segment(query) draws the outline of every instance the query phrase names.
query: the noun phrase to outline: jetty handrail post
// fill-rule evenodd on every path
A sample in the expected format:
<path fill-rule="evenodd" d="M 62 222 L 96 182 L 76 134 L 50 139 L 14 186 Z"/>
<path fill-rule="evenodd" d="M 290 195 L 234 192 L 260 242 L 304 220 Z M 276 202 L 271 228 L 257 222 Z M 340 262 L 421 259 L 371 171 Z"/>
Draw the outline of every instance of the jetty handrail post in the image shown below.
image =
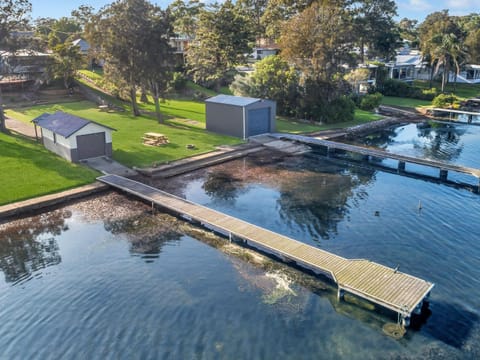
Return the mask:
<path fill-rule="evenodd" d="M 447 180 L 448 174 L 448 170 L 440 168 L 440 172 L 439 174 L 440 180 L 445 181 Z"/>

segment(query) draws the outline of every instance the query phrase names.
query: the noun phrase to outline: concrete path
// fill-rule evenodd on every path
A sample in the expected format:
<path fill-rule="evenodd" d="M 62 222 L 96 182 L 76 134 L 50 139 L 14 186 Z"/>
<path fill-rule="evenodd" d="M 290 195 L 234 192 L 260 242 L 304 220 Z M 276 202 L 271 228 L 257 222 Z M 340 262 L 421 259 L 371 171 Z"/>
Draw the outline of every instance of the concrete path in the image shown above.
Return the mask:
<path fill-rule="evenodd" d="M 35 133 L 34 125 L 32 123 L 30 124 L 11 118 L 7 117 L 5 122 L 6 126 L 10 131 L 18 133 L 34 139 L 36 138 Z"/>
<path fill-rule="evenodd" d="M 129 168 L 119 163 L 108 157 L 103 156 L 101 157 L 86 159 L 80 161 L 81 163 L 90 167 L 105 174 L 112 174 L 121 176 L 128 177 L 134 176 L 138 174 L 136 171 Z"/>

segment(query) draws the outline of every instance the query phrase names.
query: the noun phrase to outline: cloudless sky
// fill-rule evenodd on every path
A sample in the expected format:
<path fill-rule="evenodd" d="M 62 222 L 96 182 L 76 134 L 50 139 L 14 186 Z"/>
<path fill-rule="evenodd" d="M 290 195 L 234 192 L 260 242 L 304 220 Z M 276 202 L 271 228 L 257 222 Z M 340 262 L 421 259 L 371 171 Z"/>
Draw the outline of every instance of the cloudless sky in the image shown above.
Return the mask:
<path fill-rule="evenodd" d="M 480 13 L 480 0 L 396 0 L 398 11 L 398 20 L 405 17 L 411 19 L 416 19 L 422 22 L 428 14 L 448 8 L 451 15 L 466 15 L 472 13 Z M 30 0 L 33 9 L 31 14 L 33 19 L 40 17 L 47 17 L 58 18 L 64 16 L 70 16 L 71 11 L 77 8 L 81 5 L 91 5 L 97 10 L 105 5 L 112 3 L 112 0 L 98 0 L 94 1 L 90 0 Z M 150 0 L 150 2 L 155 3 L 164 9 L 173 1 L 171 0 Z"/>

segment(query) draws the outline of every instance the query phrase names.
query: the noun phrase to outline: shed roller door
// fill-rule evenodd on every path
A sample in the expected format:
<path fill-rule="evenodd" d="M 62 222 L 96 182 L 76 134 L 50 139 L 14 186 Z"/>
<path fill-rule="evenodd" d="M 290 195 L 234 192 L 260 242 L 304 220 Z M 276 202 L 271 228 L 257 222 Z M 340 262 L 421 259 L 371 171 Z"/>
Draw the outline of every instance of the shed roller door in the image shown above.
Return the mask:
<path fill-rule="evenodd" d="M 77 151 L 79 160 L 102 156 L 105 155 L 105 133 L 103 132 L 84 135 L 80 135 L 76 137 L 77 143 Z"/>
<path fill-rule="evenodd" d="M 270 108 L 264 108 L 262 109 L 254 109 L 248 111 L 248 132 L 247 136 L 252 136 L 271 132 L 270 131 Z"/>

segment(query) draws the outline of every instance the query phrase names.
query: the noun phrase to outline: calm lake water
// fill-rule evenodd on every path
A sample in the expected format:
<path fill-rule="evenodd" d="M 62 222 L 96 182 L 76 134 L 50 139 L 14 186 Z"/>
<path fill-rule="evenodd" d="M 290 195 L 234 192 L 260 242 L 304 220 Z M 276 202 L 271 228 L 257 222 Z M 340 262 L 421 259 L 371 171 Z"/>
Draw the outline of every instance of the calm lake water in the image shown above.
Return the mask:
<path fill-rule="evenodd" d="M 326 158 L 314 153 L 299 157 L 284 157 L 266 152 L 155 184 L 160 187 L 189 199 L 346 257 L 369 259 L 434 282 L 428 319 L 398 341 L 383 334 L 382 325 L 393 320 L 389 316 L 335 301 L 335 288 L 316 289 L 290 280 L 280 272 L 266 272 L 201 242 L 197 236 L 163 226 L 167 220 L 150 215 L 148 208 L 120 195 L 110 195 L 0 227 L 0 303 L 0 359 L 51 358 L 176 359 L 478 359 L 480 355 L 480 196 L 467 190 L 385 172 L 361 163 Z M 425 154 L 472 167 L 480 167 L 480 161 L 474 157 L 479 148 L 480 132 L 473 126 L 455 128 L 453 143 L 441 128 L 431 129 L 427 136 L 413 124 L 368 137 L 366 141 L 377 146 L 413 155 Z M 125 207 L 132 210 L 118 215 Z"/>

